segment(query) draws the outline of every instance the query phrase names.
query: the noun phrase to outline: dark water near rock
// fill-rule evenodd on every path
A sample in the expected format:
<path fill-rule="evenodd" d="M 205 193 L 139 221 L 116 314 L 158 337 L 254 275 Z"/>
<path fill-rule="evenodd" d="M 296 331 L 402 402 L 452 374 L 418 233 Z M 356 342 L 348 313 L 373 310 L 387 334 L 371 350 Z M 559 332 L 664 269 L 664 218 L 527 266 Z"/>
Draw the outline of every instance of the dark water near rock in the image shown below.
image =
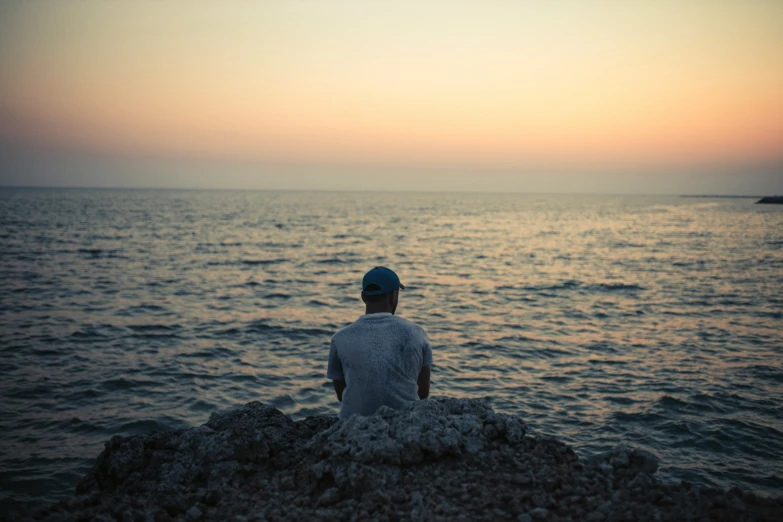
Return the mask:
<path fill-rule="evenodd" d="M 653 451 L 662 459 L 662 478 L 775 493 L 783 491 L 783 207 L 753 205 L 753 200 L 703 200 L 656 197 L 70 190 L 0 190 L 0 389 L 0 505 L 57 499 L 69 494 L 109 437 L 180 428 L 205 423 L 210 413 L 259 399 L 295 417 L 336 412 L 338 405 L 324 376 L 330 335 L 363 312 L 357 291 L 364 270 L 382 263 L 395 268 L 406 285 L 398 313 L 423 325 L 434 345 L 433 396 L 490 397 L 495 410 L 522 415 L 535 433 L 555 435 L 586 455 L 625 442 Z"/>

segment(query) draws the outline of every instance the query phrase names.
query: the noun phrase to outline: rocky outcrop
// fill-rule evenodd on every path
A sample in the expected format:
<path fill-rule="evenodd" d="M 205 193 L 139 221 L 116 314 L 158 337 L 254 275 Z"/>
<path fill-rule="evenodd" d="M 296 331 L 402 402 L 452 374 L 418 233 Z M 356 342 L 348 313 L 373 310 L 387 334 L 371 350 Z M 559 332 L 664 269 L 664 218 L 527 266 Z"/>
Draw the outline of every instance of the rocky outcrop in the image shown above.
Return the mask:
<path fill-rule="evenodd" d="M 783 196 L 767 196 L 769 197 L 763 197 L 755 203 L 760 204 L 783 204 Z"/>
<path fill-rule="evenodd" d="M 447 399 L 416 402 L 400 412 L 383 407 L 372 417 L 354 417 L 344 423 L 328 417 L 312 417 L 296 422 L 274 409 L 255 402 L 225 414 L 213 414 L 205 425 L 190 429 L 137 437 L 113 437 L 98 458 L 95 466 L 80 483 L 74 496 L 66 501 L 10 516 L 14 520 L 135 520 L 168 521 L 228 520 L 243 521 L 280 520 L 518 520 L 776 520 L 783 509 L 783 501 L 732 490 L 728 492 L 661 483 L 654 477 L 659 463 L 652 453 L 624 446 L 582 462 L 568 446 L 554 440 L 529 436 L 521 419 L 494 412 L 484 401 Z"/>

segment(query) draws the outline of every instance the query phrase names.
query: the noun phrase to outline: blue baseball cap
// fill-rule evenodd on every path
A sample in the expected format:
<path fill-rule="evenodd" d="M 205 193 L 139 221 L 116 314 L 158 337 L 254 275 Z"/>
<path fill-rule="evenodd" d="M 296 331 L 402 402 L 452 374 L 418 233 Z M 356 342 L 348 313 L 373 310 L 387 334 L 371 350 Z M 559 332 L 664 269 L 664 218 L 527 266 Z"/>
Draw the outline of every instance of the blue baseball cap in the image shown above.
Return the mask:
<path fill-rule="evenodd" d="M 390 269 L 385 267 L 375 267 L 364 275 L 362 285 L 362 290 L 364 294 L 369 296 L 380 295 L 392 292 L 396 290 L 405 288 L 396 273 Z M 380 288 L 378 289 L 367 290 L 372 284 Z"/>

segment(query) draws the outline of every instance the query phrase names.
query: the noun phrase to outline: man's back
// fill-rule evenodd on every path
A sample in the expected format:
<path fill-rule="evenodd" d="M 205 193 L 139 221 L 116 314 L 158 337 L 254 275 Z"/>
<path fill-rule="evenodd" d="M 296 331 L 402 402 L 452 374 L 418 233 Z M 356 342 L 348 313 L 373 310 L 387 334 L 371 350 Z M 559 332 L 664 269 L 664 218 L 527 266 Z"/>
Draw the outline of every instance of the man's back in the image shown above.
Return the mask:
<path fill-rule="evenodd" d="M 417 379 L 423 368 L 432 365 L 431 346 L 423 330 L 413 323 L 389 313 L 375 313 L 362 316 L 355 322 L 336 333 L 332 339 L 327 374 L 331 380 L 347 382 L 342 397 L 340 419 L 346 419 L 354 414 L 371 415 L 383 404 L 397 409 L 408 402 L 419 400 Z"/>

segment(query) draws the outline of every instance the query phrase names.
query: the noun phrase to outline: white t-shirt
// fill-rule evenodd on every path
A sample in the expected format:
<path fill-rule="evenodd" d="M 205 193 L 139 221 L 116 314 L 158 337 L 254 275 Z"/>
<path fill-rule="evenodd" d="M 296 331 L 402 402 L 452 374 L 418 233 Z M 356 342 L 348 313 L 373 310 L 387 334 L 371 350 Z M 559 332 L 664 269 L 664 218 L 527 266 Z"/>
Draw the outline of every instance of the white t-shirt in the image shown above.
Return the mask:
<path fill-rule="evenodd" d="M 409 402 L 418 400 L 418 376 L 423 368 L 432 364 L 432 354 L 430 342 L 422 328 L 412 322 L 388 313 L 376 313 L 361 316 L 357 321 L 337 332 L 332 338 L 327 373 L 329 379 L 346 381 L 346 387 L 343 393 L 339 417 L 344 420 L 355 414 L 371 415 L 382 405 L 398 408 Z"/>

